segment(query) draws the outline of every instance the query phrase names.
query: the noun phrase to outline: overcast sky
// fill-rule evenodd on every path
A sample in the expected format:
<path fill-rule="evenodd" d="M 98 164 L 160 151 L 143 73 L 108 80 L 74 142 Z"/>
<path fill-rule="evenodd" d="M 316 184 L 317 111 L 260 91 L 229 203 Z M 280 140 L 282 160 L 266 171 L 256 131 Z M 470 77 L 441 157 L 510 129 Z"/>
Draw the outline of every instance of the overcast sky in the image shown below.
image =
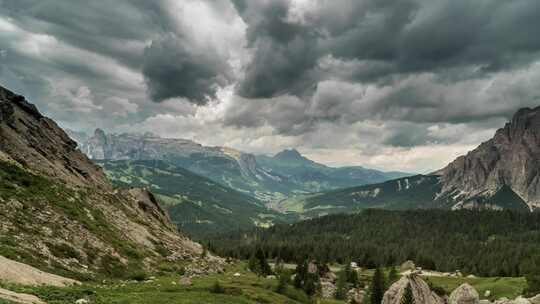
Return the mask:
<path fill-rule="evenodd" d="M 492 136 L 519 107 L 540 106 L 540 0 L 162 0 L 158 1 L 136 0 L 0 0 L 0 84 L 25 96 L 64 127 L 90 132 L 97 127 L 116 132 L 153 132 L 165 137 L 187 138 L 209 145 L 228 146 L 253 153 L 273 153 L 293 146 L 312 159 L 332 165 L 362 165 L 379 169 L 425 172 L 438 168 Z"/>

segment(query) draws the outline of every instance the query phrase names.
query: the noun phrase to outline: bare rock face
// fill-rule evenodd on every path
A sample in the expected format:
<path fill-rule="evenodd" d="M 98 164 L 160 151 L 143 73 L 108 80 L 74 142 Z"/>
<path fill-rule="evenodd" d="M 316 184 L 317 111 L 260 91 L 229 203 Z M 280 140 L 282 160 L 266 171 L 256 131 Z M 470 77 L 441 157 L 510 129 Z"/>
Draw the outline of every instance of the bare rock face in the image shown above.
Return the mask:
<path fill-rule="evenodd" d="M 452 304 L 478 304 L 479 302 L 479 295 L 477 291 L 470 285 L 466 283 L 464 283 L 454 290 L 451 294 L 449 298 L 449 303 Z"/>
<path fill-rule="evenodd" d="M 440 297 L 430 290 L 429 286 L 423 279 L 418 276 L 413 274 L 403 277 L 389 288 L 384 295 L 383 299 L 382 304 L 400 304 L 406 287 L 409 283 L 410 284 L 415 302 L 415 303 L 432 304 L 442 304 L 445 302 Z"/>
<path fill-rule="evenodd" d="M 439 172 L 443 186 L 441 194 L 453 197 L 458 203 L 455 207 L 471 207 L 478 206 L 485 199 L 493 196 L 505 186 L 509 188 L 505 196 L 511 196 L 513 192 L 531 208 L 540 207 L 540 107 L 532 109 L 528 108 L 519 110 L 510 122 L 496 132 L 494 137 L 466 155 L 460 157 Z M 495 209 L 498 206 L 488 203 L 484 205 Z M 520 200 L 517 198 L 505 198 L 514 201 Z"/>
<path fill-rule="evenodd" d="M 105 177 L 100 168 L 88 160 L 88 158 L 77 149 L 77 144 L 66 135 L 52 120 L 41 115 L 34 105 L 27 102 L 23 96 L 17 95 L 5 89 L 0 86 L 0 150 L 11 158 L 30 170 L 61 180 L 69 184 L 84 187 L 89 186 L 110 189 Z"/>

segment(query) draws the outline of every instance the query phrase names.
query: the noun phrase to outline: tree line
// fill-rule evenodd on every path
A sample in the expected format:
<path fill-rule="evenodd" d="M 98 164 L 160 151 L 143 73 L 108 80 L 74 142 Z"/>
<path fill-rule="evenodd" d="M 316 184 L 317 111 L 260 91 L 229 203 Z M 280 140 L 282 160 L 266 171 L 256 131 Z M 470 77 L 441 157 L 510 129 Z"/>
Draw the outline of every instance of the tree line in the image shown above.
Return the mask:
<path fill-rule="evenodd" d="M 256 248 L 260 248 L 269 258 L 293 263 L 306 257 L 325 263 L 353 261 L 362 267 L 393 266 L 407 260 L 414 260 L 418 266 L 428 269 L 448 272 L 459 270 L 463 273 L 481 276 L 520 276 L 529 274 L 531 270 L 540 267 L 540 259 L 536 257 L 540 252 L 540 213 L 520 213 L 508 211 L 471 211 L 467 210 L 455 211 L 429 210 L 394 211 L 372 209 L 353 215 L 332 215 L 292 224 L 277 225 L 268 229 L 256 229 L 213 236 L 205 240 L 209 249 L 222 256 L 244 259 L 248 260 Z"/>

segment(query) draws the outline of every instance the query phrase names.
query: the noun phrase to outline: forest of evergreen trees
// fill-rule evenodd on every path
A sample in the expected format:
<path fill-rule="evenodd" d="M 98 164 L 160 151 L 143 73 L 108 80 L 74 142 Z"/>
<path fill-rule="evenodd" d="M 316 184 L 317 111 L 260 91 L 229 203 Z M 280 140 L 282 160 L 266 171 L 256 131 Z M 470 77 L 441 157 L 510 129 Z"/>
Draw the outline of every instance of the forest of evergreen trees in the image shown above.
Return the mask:
<path fill-rule="evenodd" d="M 268 229 L 259 229 L 216 236 L 205 241 L 210 249 L 220 255 L 248 260 L 256 248 L 261 248 L 269 258 L 292 262 L 307 258 L 315 259 L 324 263 L 354 261 L 364 267 L 389 266 L 398 264 L 406 260 L 414 260 L 419 267 L 442 271 L 453 271 L 458 270 L 480 276 L 520 276 L 526 274 L 529 269 L 538 269 L 540 261 L 536 256 L 540 254 L 540 213 L 518 213 L 507 211 L 453 211 L 431 210 L 397 211 L 367 210 L 355 215 L 332 215 L 288 225 L 278 225 Z"/>

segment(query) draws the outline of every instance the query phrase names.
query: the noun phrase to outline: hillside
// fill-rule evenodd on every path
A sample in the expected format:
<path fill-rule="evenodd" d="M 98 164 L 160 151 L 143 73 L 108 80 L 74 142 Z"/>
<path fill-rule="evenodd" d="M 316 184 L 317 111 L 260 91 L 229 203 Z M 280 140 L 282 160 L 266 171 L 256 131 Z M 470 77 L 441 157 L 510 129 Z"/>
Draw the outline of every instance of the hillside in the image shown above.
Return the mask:
<path fill-rule="evenodd" d="M 145 187 L 151 190 L 169 213 L 172 220 L 181 230 L 196 236 L 212 233 L 250 228 L 258 226 L 269 226 L 281 220 L 282 215 L 268 209 L 258 200 L 250 196 L 224 186 L 209 179 L 193 173 L 185 169 L 163 161 L 99 161 L 109 179 L 116 185 L 124 187 L 134 186 L 139 187 Z"/>
<path fill-rule="evenodd" d="M 36 108 L 22 97 L 0 87 L 0 207 L 0 255 L 35 266 L 42 270 L 77 278 L 114 277 L 128 277 L 138 272 L 149 271 L 162 262 L 172 263 L 198 261 L 202 250 L 201 246 L 179 233 L 150 192 L 135 188 L 116 190 L 107 180 L 100 167 L 94 164 L 77 149 L 77 145 L 51 120 L 41 115 Z"/>

